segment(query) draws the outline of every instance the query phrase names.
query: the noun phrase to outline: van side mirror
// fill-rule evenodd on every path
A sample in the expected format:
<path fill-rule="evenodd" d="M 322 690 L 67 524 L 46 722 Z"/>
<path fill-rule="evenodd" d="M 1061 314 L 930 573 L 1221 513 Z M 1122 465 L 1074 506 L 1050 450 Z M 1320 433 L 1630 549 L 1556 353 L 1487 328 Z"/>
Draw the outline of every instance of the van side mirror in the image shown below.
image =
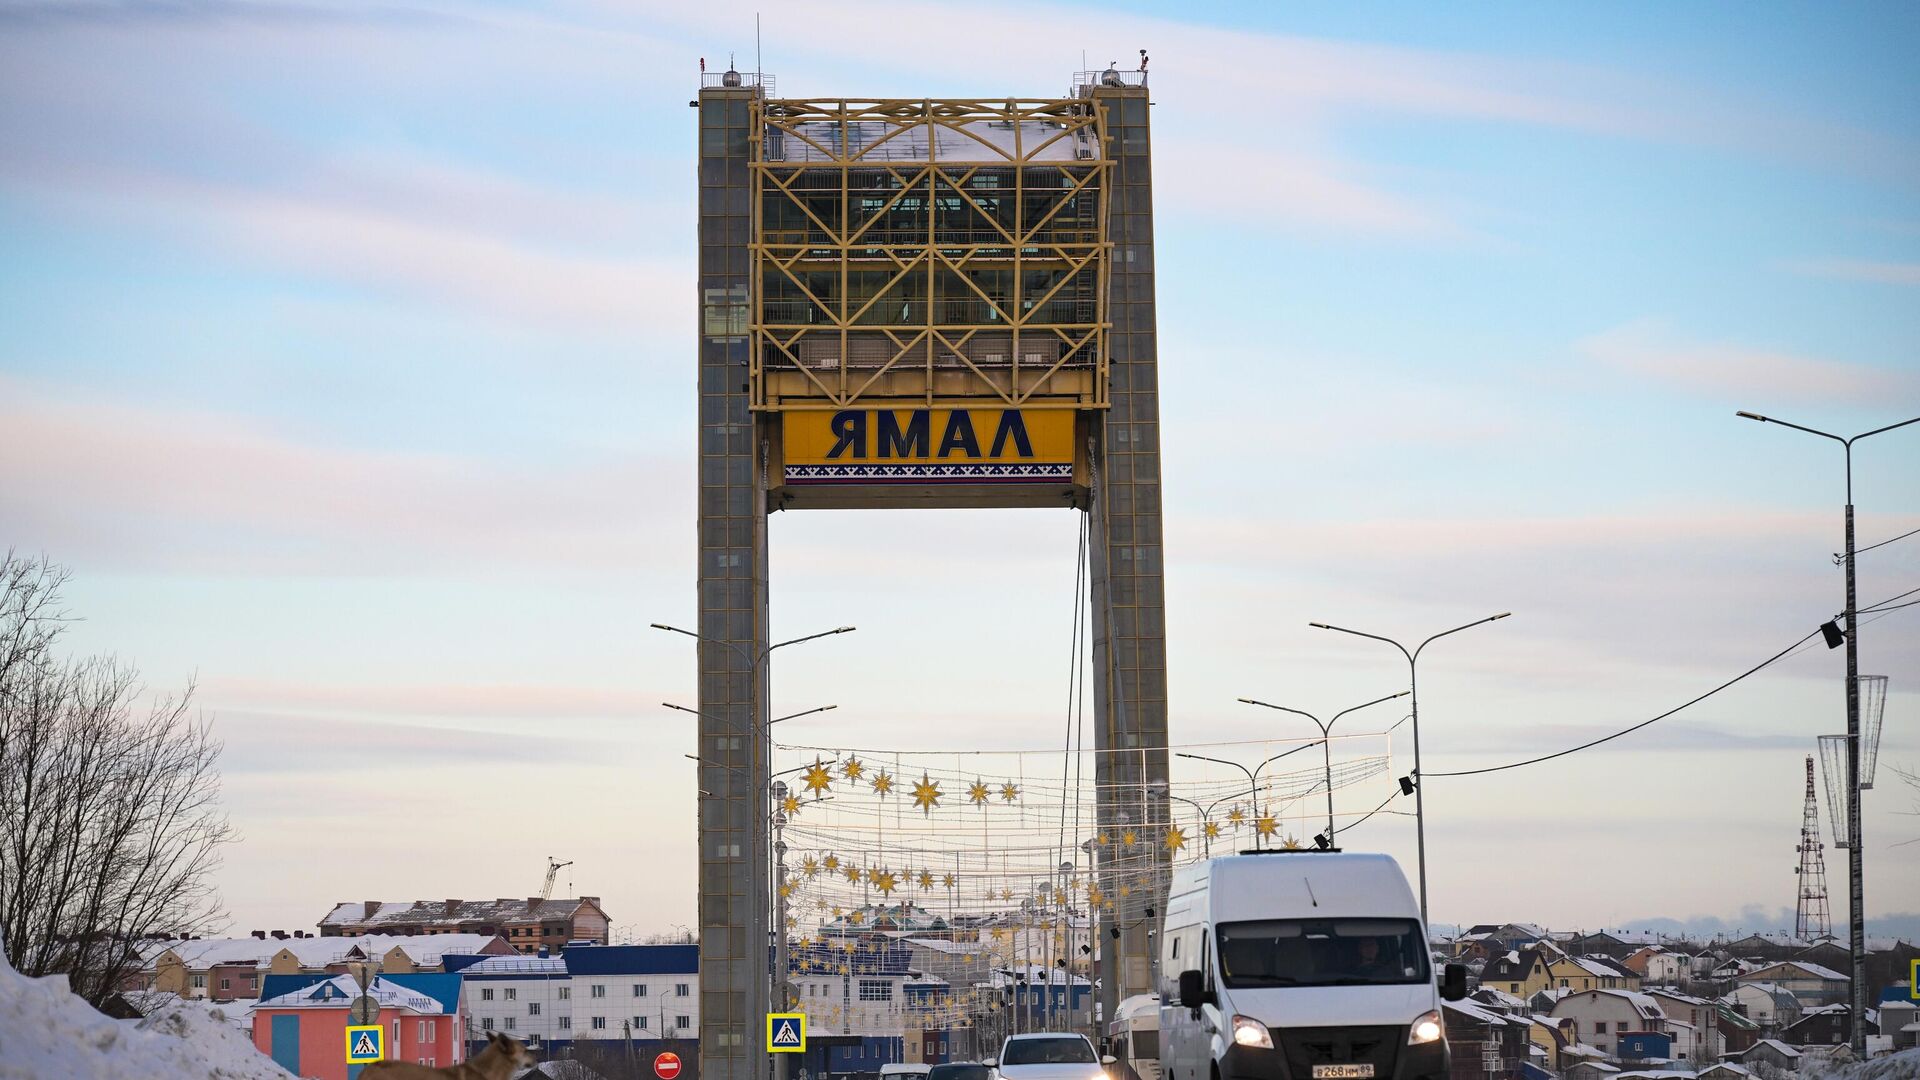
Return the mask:
<path fill-rule="evenodd" d="M 996 1058 L 989 1057 L 984 1059 L 981 1063 L 988 1068 L 997 1068 L 998 1062 Z"/>
<path fill-rule="evenodd" d="M 1178 983 L 1179 995 L 1179 1005 L 1186 1008 L 1197 1009 L 1210 1002 L 1211 996 L 1205 989 L 1202 973 L 1197 970 L 1187 970 L 1180 974 Z"/>
<path fill-rule="evenodd" d="M 1103 1065 L 1110 1066 L 1117 1062 L 1117 1058 L 1110 1054 L 1101 1056 L 1101 1062 Z"/>
<path fill-rule="evenodd" d="M 1448 1001 L 1459 1001 L 1467 997 L 1466 967 L 1460 964 L 1450 963 L 1444 966 L 1439 996 Z"/>

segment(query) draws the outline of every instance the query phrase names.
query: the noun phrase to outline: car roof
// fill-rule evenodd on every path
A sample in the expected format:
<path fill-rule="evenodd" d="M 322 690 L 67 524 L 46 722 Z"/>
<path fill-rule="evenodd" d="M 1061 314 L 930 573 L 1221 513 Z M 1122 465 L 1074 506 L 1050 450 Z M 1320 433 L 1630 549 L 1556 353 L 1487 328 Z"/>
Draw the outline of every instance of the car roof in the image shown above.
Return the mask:
<path fill-rule="evenodd" d="M 1064 1038 L 1085 1040 L 1087 1036 L 1076 1032 L 1025 1032 L 1009 1035 L 1006 1041 L 1022 1041 L 1042 1039 L 1057 1039 Z"/>

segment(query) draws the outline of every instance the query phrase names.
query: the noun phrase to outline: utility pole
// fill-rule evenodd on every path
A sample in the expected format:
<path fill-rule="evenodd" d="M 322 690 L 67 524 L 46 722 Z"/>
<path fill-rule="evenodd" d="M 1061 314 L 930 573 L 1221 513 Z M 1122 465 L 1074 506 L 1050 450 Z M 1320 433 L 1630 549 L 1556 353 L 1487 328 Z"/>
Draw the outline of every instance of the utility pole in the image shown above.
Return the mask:
<path fill-rule="evenodd" d="M 1849 911 L 1851 1048 L 1856 1060 L 1866 1060 L 1866 1023 L 1867 998 L 1864 927 L 1864 879 L 1860 774 L 1861 754 L 1856 581 L 1855 512 L 1852 491 L 1851 444 L 1864 438 L 1920 422 L 1920 416 L 1849 437 L 1844 437 L 1742 410 L 1735 415 L 1762 423 L 1772 423 L 1840 442 L 1844 451 L 1845 487 L 1844 532 L 1846 685 L 1847 735 L 1847 838 L 1849 857 Z"/>
<path fill-rule="evenodd" d="M 788 892 L 785 857 L 788 850 L 783 838 L 787 817 L 782 806 L 789 790 L 784 781 L 774 781 L 773 786 L 775 871 L 774 980 L 771 999 L 774 1012 L 785 1012 L 788 1006 L 787 992 L 789 973 L 787 912 L 788 908 Z M 788 1054 L 774 1054 L 774 1080 L 787 1080 L 789 1073 Z"/>

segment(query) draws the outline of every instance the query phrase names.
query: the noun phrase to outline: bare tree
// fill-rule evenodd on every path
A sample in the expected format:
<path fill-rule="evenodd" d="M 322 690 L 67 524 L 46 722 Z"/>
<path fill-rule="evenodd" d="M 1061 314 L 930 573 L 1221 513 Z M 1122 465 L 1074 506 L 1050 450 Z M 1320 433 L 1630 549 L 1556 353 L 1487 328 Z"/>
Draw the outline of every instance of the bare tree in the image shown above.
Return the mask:
<path fill-rule="evenodd" d="M 143 706 L 137 670 L 112 658 L 63 659 L 54 652 L 67 618 L 59 603 L 66 569 L 8 552 L 0 570 L 0 752 L 0 936 L 9 963 L 27 975 L 66 973 L 75 992 L 98 1004 L 141 967 L 137 947 L 143 938 L 206 929 L 221 917 L 211 880 L 222 846 L 235 838 L 218 806 L 220 745 L 191 710 L 193 687 Z"/>

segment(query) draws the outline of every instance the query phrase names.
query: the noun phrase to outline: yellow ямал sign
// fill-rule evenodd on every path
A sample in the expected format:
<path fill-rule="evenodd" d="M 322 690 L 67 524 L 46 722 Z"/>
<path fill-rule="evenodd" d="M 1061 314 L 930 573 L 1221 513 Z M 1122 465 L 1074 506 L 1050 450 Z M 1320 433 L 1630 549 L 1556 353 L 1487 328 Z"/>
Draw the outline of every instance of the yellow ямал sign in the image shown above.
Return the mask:
<path fill-rule="evenodd" d="M 852 409 L 836 411 L 790 411 L 783 417 L 785 478 L 788 484 L 1069 483 L 1073 478 L 1075 412 L 1063 409 L 962 408 L 958 409 Z"/>

